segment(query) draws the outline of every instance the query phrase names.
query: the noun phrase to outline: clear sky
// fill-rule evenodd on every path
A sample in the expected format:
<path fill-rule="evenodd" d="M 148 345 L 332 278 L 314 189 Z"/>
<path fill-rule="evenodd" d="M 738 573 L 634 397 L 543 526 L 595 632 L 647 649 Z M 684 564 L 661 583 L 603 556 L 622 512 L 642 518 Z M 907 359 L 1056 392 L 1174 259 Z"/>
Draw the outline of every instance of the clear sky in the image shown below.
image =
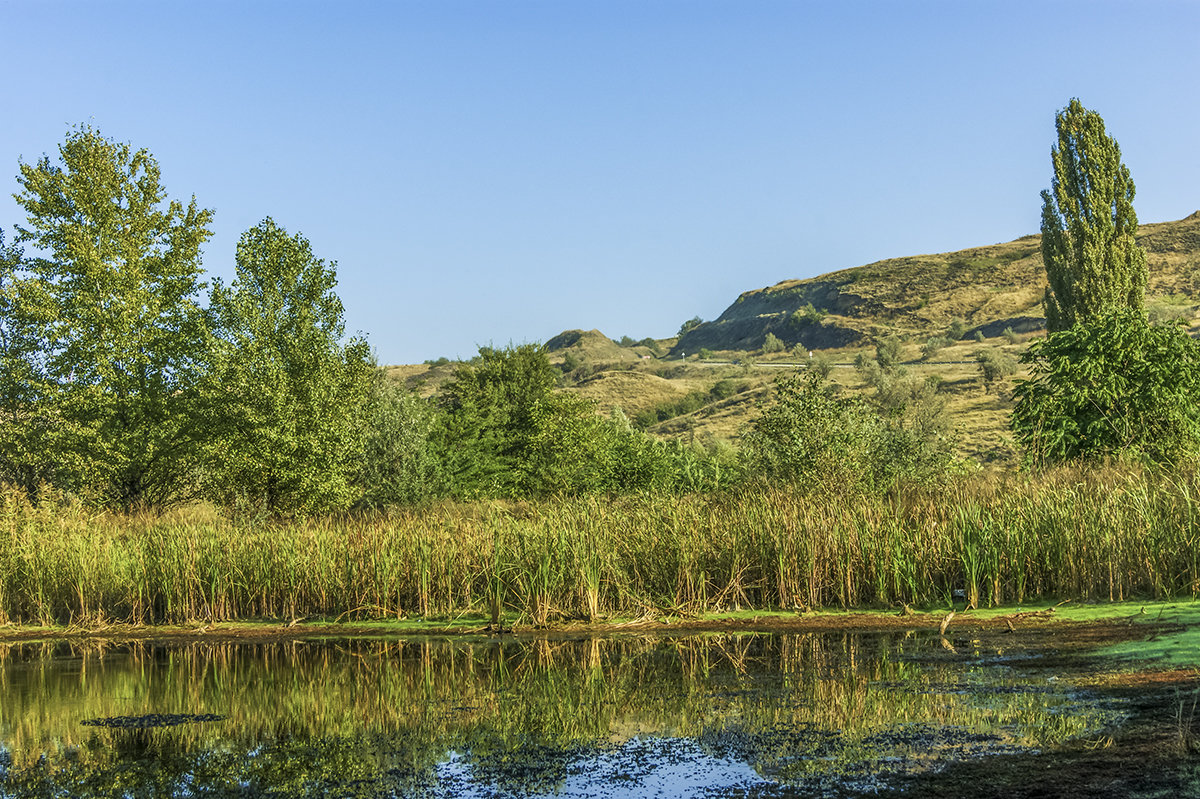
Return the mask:
<path fill-rule="evenodd" d="M 169 194 L 215 209 L 214 236 L 205 249 L 205 268 L 229 280 L 237 238 L 265 216 L 308 238 L 319 256 L 336 262 L 349 332 L 362 331 L 384 364 L 473 355 L 478 345 L 545 340 L 566 328 L 598 328 L 612 337 L 669 337 L 689 317 L 714 318 L 743 291 L 886 258 L 1002 242 L 1039 230 L 1040 190 L 1049 186 L 1054 114 L 1074 96 L 1103 115 L 1134 177 L 1141 222 L 1177 220 L 1200 208 L 1200 2 L 838 0 L 829 2 L 750 0 L 438 0 L 402 2 L 0 0 L 0 161 L 6 165 L 0 224 L 11 236 L 18 161 L 55 153 L 71 125 L 82 123 L 155 153 Z"/>

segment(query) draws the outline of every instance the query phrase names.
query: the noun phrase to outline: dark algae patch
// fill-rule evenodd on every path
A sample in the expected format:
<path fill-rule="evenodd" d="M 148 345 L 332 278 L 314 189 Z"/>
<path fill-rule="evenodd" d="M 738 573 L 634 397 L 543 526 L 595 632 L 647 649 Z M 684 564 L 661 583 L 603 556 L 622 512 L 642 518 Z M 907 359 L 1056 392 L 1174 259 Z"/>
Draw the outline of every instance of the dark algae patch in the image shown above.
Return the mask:
<path fill-rule="evenodd" d="M 1198 685 L 1194 671 L 1138 672 L 1101 654 L 1153 631 L 1129 623 L 1099 633 L 1094 625 L 1047 626 L 1013 633 L 993 625 L 938 629 L 624 632 L 597 636 L 425 636 L 413 638 L 15 643 L 0 650 L 0 796 L 205 797 L 309 796 L 414 797 L 1156 796 L 1196 796 L 1195 724 L 1187 709 Z"/>
<path fill-rule="evenodd" d="M 210 714 L 159 714 L 155 713 L 136 716 L 121 716 L 83 720 L 79 723 L 86 726 L 103 727 L 122 729 L 143 729 L 163 727 L 170 727 L 188 723 L 218 721 L 222 720 L 226 717 Z"/>

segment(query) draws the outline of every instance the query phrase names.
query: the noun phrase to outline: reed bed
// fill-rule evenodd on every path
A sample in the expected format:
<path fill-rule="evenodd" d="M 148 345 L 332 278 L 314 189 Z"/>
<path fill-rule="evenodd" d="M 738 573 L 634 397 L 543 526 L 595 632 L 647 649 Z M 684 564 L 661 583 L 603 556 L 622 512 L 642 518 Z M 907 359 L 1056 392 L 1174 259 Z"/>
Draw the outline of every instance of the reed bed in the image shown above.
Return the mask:
<path fill-rule="evenodd" d="M 720 609 L 879 607 L 949 603 L 959 591 L 978 606 L 1023 602 L 1036 597 L 1104 599 L 1194 597 L 1200 592 L 1200 478 L 1194 473 L 1164 474 L 1111 467 L 968 479 L 945 488 L 891 496 L 822 496 L 791 489 L 747 490 L 710 495 L 597 497 L 513 503 L 444 504 L 392 513 L 274 522 L 237 521 L 202 507 L 157 516 L 96 514 L 66 503 L 31 505 L 18 492 L 0 492 L 0 622 L 70 624 L 186 622 L 199 619 L 427 616 L 481 613 L 493 619 L 543 624 L 557 618 L 593 619 L 654 613 L 691 614 Z"/>

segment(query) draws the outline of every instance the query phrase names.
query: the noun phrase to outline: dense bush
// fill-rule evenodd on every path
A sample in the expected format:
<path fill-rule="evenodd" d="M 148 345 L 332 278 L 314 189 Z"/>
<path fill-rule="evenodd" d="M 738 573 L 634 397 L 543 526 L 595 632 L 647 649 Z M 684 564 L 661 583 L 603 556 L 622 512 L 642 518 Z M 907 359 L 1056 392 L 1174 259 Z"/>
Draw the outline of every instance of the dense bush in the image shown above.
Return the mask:
<path fill-rule="evenodd" d="M 1200 346 L 1180 326 L 1150 324 L 1138 311 L 1121 311 L 1057 332 L 1031 344 L 1022 361 L 1030 365 L 1031 379 L 1018 381 L 1011 425 L 1017 439 L 1032 460 L 1040 462 L 1132 454 L 1161 464 L 1200 458 Z"/>
<path fill-rule="evenodd" d="M 942 426 L 939 409 L 935 403 L 903 403 L 882 412 L 861 399 L 836 396 L 830 385 L 814 373 L 778 379 L 774 399 L 754 422 L 745 441 L 744 454 L 748 472 L 776 481 L 840 490 L 882 491 L 904 484 L 934 483 L 948 476 L 957 465 Z"/>

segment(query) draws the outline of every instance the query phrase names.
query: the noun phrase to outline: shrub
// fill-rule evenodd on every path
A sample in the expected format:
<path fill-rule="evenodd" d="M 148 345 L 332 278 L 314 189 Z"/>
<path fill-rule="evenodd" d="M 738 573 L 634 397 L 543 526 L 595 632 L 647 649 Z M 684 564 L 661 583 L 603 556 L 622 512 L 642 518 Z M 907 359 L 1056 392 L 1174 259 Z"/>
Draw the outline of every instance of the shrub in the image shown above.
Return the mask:
<path fill-rule="evenodd" d="M 803 307 L 793 312 L 788 319 L 789 326 L 800 328 L 821 323 L 827 312 L 816 310 L 810 301 Z"/>
<path fill-rule="evenodd" d="M 952 343 L 949 338 L 941 336 L 935 336 L 927 339 L 925 343 L 921 346 L 921 354 L 923 359 L 928 360 Z"/>
<path fill-rule="evenodd" d="M 1017 359 L 1011 354 L 999 349 L 987 349 L 977 353 L 975 357 L 985 389 L 989 389 L 995 382 L 1016 372 L 1018 365 Z"/>
<path fill-rule="evenodd" d="M 954 318 L 950 322 L 945 335 L 952 342 L 961 340 L 967 331 L 967 324 L 962 318 Z"/>
<path fill-rule="evenodd" d="M 883 377 L 883 371 L 878 361 L 864 352 L 860 352 L 855 359 L 854 365 L 865 385 L 872 387 L 878 387 Z"/>
<path fill-rule="evenodd" d="M 902 342 L 895 334 L 885 337 L 876 344 L 876 359 L 881 369 L 886 372 L 894 370 L 900 361 L 902 348 Z"/>
<path fill-rule="evenodd" d="M 832 360 L 825 354 L 818 352 L 809 361 L 809 371 L 814 374 L 823 379 L 828 378 L 832 372 L 833 364 Z"/>
<path fill-rule="evenodd" d="M 956 463 L 947 439 L 917 414 L 898 413 L 884 417 L 859 398 L 837 398 L 830 385 L 813 373 L 777 379 L 773 402 L 767 405 L 746 436 L 744 455 L 749 472 L 774 480 L 839 490 L 885 491 L 902 484 L 936 482 L 950 474 Z"/>
<path fill-rule="evenodd" d="M 1171 463 L 1200 457 L 1200 362 L 1200 346 L 1179 326 L 1150 324 L 1136 311 L 1118 311 L 1092 322 L 1052 333 L 1031 345 L 1021 360 L 1031 367 L 1031 378 L 1017 382 L 1011 426 L 1017 439 L 1033 462 L 1048 462 L 1132 454 L 1157 463 Z"/>
<path fill-rule="evenodd" d="M 772 333 L 768 332 L 765 337 L 762 347 L 762 353 L 767 354 L 782 352 L 786 350 L 786 346 L 783 341 Z"/>

